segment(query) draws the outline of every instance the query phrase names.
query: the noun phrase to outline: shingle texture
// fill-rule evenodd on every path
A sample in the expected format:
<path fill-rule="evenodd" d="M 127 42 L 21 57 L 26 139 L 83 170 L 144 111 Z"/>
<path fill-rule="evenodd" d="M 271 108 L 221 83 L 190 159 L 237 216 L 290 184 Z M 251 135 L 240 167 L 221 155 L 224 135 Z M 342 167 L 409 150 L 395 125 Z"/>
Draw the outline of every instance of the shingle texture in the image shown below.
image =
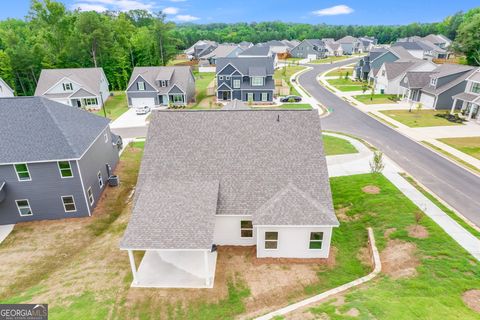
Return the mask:
<path fill-rule="evenodd" d="M 42 96 L 48 90 L 63 78 L 67 78 L 77 83 L 90 92 L 98 96 L 100 92 L 100 81 L 103 75 L 103 68 L 71 68 L 69 69 L 42 69 L 35 92 L 34 96 Z M 55 95 L 46 94 L 46 96 L 53 96 Z M 72 93 L 68 93 L 69 96 Z"/>
<path fill-rule="evenodd" d="M 71 159 L 79 158 L 88 148 L 108 125 L 109 120 L 79 109 L 68 106 L 40 97 L 17 97 L 0 99 L 0 140 L 1 146 L 0 163 L 26 162 Z"/>
<path fill-rule="evenodd" d="M 130 220 L 120 245 L 124 249 L 210 249 L 212 245 L 219 186 L 219 181 L 188 181 L 166 180 L 161 176 L 153 174 L 146 177 L 138 184 L 136 192 L 137 196 Z"/>
<path fill-rule="evenodd" d="M 264 110 L 217 110 L 215 111 L 154 111 L 149 128 L 146 145 L 139 176 L 139 186 L 134 204 L 134 213 L 149 215 L 149 211 L 139 212 L 137 206 L 149 206 L 140 202 L 148 200 L 153 202 L 170 200 L 156 197 L 142 198 L 143 193 L 151 189 L 143 189 L 142 184 L 152 176 L 157 183 L 157 189 L 162 190 L 162 181 L 220 181 L 216 214 L 225 215 L 254 215 L 266 203 L 291 184 L 297 189 L 290 196 L 290 190 L 281 201 L 296 200 L 286 208 L 295 210 L 283 210 L 279 223 L 293 225 L 338 225 L 333 208 L 327 169 L 321 136 L 320 120 L 316 111 Z M 187 218 L 180 213 L 171 217 L 180 223 Z M 163 225 L 156 225 L 156 232 L 163 233 Z M 276 219 L 270 214 L 265 214 L 265 219 Z M 306 204 L 298 204 L 301 197 L 305 198 Z M 204 190 L 199 189 L 194 193 L 200 193 Z M 168 207 L 168 203 L 161 206 Z"/>
<path fill-rule="evenodd" d="M 221 71 L 224 67 L 230 64 L 236 68 L 240 72 L 244 75 L 250 75 L 250 71 L 255 71 L 262 70 L 262 74 L 270 75 L 274 75 L 274 62 L 273 58 L 269 57 L 237 57 L 235 58 L 221 58 L 217 59 L 216 70 L 217 73 Z"/>
<path fill-rule="evenodd" d="M 140 76 L 157 90 L 161 94 L 165 94 L 169 92 L 175 84 L 184 92 L 187 92 L 190 80 L 192 76 L 190 66 L 154 66 L 152 67 L 135 67 L 130 78 L 129 82 L 128 87 Z M 158 81 L 159 80 L 169 80 L 169 85 L 166 87 L 160 87 Z M 131 88 L 130 91 L 136 91 L 136 88 Z"/>

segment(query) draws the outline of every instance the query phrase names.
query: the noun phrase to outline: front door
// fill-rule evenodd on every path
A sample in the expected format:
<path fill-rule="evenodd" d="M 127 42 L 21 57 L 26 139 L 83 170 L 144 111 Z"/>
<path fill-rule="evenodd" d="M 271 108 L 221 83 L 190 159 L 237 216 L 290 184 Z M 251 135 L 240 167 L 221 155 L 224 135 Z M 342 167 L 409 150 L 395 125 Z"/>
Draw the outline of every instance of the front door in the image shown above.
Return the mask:
<path fill-rule="evenodd" d="M 79 108 L 81 108 L 81 101 L 80 100 L 76 100 L 77 106 Z"/>
<path fill-rule="evenodd" d="M 222 100 L 230 100 L 230 92 L 228 91 L 223 91 L 222 94 Z"/>

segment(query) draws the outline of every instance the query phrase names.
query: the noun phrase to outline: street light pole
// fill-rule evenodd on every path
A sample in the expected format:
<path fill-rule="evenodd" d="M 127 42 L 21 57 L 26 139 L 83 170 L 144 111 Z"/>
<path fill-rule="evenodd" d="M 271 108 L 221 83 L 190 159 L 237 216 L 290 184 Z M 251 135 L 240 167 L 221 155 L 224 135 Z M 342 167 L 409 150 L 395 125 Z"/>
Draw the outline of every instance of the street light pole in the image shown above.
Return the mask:
<path fill-rule="evenodd" d="M 105 119 L 107 117 L 106 112 L 105 105 L 103 99 L 103 94 L 101 90 L 100 93 L 100 98 L 101 102 L 104 115 Z"/>

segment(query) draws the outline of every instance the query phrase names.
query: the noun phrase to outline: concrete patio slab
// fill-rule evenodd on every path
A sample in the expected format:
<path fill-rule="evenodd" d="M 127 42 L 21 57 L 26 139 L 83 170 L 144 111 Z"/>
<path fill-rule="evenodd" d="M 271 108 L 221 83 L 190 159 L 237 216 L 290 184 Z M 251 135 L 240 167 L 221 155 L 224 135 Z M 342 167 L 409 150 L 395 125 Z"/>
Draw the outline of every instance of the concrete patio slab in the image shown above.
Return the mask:
<path fill-rule="evenodd" d="M 11 224 L 7 225 L 0 225 L 0 244 L 2 243 L 11 232 L 13 229 L 15 225 L 16 224 Z"/>

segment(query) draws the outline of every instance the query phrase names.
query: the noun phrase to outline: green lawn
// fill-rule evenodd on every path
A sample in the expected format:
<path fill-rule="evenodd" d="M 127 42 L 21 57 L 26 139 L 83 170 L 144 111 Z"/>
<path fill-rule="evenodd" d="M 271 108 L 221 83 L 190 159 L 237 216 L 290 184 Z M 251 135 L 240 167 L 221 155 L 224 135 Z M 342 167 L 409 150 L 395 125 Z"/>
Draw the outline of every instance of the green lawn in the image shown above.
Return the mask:
<path fill-rule="evenodd" d="M 352 96 L 357 100 L 365 104 L 388 104 L 397 103 L 397 99 L 398 99 L 397 95 L 393 94 L 374 94 L 373 96 L 370 94 L 364 94 L 360 95 Z"/>
<path fill-rule="evenodd" d="M 195 106 L 198 106 L 202 101 L 204 99 L 207 97 L 207 88 L 209 84 L 213 81 L 215 77 L 215 73 L 211 72 L 213 73 L 195 73 L 195 77 L 196 97 L 196 102 Z"/>
<path fill-rule="evenodd" d="M 290 87 L 290 94 L 295 95 L 299 95 L 298 91 L 291 85 L 290 81 L 290 77 L 297 72 L 301 71 L 302 70 L 306 68 L 302 66 L 289 66 L 280 68 L 275 70 L 274 77 L 274 79 L 283 79 Z"/>
<path fill-rule="evenodd" d="M 461 138 L 449 138 L 437 139 L 440 141 L 454 148 L 471 156 L 480 160 L 480 137 L 465 137 Z"/>
<path fill-rule="evenodd" d="M 412 110 L 410 113 L 409 110 L 386 110 L 384 111 L 379 111 L 384 114 L 401 123 L 410 127 L 419 127 L 442 126 L 450 126 L 459 125 L 461 124 L 451 122 L 445 119 L 440 117 L 436 117 L 435 115 L 441 113 L 441 111 L 429 110 Z"/>
<path fill-rule="evenodd" d="M 347 140 L 332 136 L 326 135 L 322 135 L 323 139 L 325 155 L 329 156 L 334 155 L 349 154 L 354 153 L 358 153 L 358 150 L 348 141 Z"/>
<path fill-rule="evenodd" d="M 361 91 L 365 83 L 360 81 L 354 81 L 349 78 L 345 79 L 346 78 L 339 78 L 335 79 L 332 79 L 326 80 L 329 84 L 341 91 Z"/>
<path fill-rule="evenodd" d="M 344 75 L 348 72 L 349 75 L 352 75 L 353 71 L 353 67 L 340 67 L 340 68 L 333 70 L 328 73 L 324 75 L 329 77 L 332 76 L 346 76 Z"/>
<path fill-rule="evenodd" d="M 128 110 L 128 106 L 127 102 L 126 93 L 123 91 L 112 91 L 113 95 L 108 98 L 105 104 L 105 111 L 108 118 L 112 120 L 112 121 L 116 119 L 121 115 Z M 96 114 L 100 116 L 104 116 L 104 109 L 99 109 L 101 110 L 95 111 L 95 115 Z"/>
<path fill-rule="evenodd" d="M 309 63 L 318 64 L 327 63 L 331 63 L 344 60 L 352 57 L 350 56 L 330 56 L 323 59 L 313 60 Z"/>
<path fill-rule="evenodd" d="M 310 104 L 294 103 L 287 103 L 280 105 L 279 108 L 284 109 L 312 109 L 311 105 Z"/>
<path fill-rule="evenodd" d="M 423 239 L 410 237 L 405 229 L 415 224 L 415 214 L 419 209 L 386 179 L 381 175 L 366 174 L 354 176 L 332 178 L 331 183 L 335 208 L 350 208 L 347 212 L 350 221 L 341 221 L 341 227 L 335 230 L 333 237 L 334 246 L 344 238 L 350 239 L 349 243 L 353 245 L 359 241 L 364 243 L 364 229 L 367 225 L 373 228 L 378 248 L 382 252 L 390 241 L 400 241 L 415 246 L 413 257 L 418 259 L 417 275 L 396 279 L 384 274 L 369 282 L 345 294 L 345 304 L 336 307 L 333 299 L 310 309 L 316 315 L 326 314 L 321 318 L 338 319 L 353 319 L 341 314 L 355 307 L 360 313 L 358 319 L 472 319 L 479 319 L 480 315 L 467 307 L 463 302 L 461 297 L 464 292 L 471 289 L 480 289 L 480 263 L 472 257 L 432 221 L 426 215 L 418 223 L 428 230 L 429 236 Z M 368 194 L 363 192 L 362 187 L 375 184 L 381 190 L 379 194 Z M 388 236 L 383 235 L 388 228 L 397 228 Z M 400 259 L 395 262 L 400 265 L 404 260 Z M 342 265 L 344 261 L 336 261 Z M 398 251 L 399 255 L 404 251 Z"/>

